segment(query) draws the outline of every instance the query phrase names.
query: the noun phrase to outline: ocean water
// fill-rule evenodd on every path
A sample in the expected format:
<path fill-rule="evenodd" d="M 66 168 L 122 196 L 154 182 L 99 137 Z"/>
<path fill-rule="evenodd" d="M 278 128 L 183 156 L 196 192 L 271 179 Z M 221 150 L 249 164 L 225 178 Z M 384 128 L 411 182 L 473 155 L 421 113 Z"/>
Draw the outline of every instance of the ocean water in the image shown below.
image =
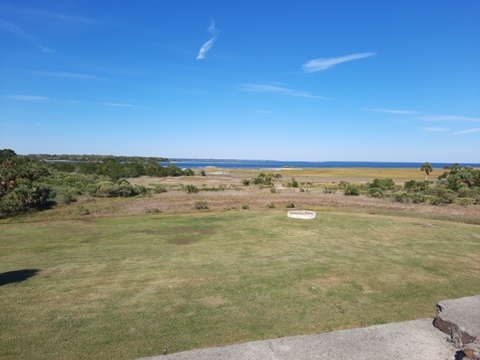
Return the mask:
<path fill-rule="evenodd" d="M 226 160 L 204 159 L 176 159 L 169 162 L 181 168 L 188 168 L 195 169 L 210 166 L 221 168 L 242 169 L 273 169 L 285 167 L 306 168 L 421 168 L 422 162 L 374 162 L 342 161 L 309 162 L 303 161 L 286 161 L 264 160 Z M 435 168 L 441 168 L 452 165 L 452 163 L 430 163 Z M 476 167 L 480 167 L 480 163 L 461 163 L 459 165 Z M 170 163 L 159 163 L 164 166 Z"/>

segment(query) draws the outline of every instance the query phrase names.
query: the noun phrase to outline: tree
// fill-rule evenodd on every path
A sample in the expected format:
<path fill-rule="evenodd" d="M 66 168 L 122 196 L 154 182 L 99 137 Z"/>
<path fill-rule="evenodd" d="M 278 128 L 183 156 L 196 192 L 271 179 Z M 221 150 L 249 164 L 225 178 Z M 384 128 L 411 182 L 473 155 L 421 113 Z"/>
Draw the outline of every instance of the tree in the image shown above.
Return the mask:
<path fill-rule="evenodd" d="M 430 163 L 428 162 L 424 162 L 426 163 L 423 163 L 420 170 L 423 172 L 423 170 L 426 174 L 425 180 L 428 180 L 428 176 L 432 171 L 433 173 L 433 169 Z"/>
<path fill-rule="evenodd" d="M 51 189 L 38 184 L 38 180 L 44 176 L 48 175 L 48 171 L 43 163 L 36 160 L 32 160 L 27 157 L 18 155 L 13 151 L 8 149 L 0 150 L 0 216 L 3 214 L 13 213 L 26 211 L 31 208 L 42 208 L 46 206 L 51 195 Z"/>
<path fill-rule="evenodd" d="M 462 166 L 457 163 L 450 166 L 443 167 L 447 170 L 450 170 L 439 176 L 439 180 L 446 180 L 446 188 L 456 191 L 460 190 L 461 186 L 466 186 L 469 188 L 476 187 L 480 187 L 480 170 L 476 170 L 469 166 Z"/>

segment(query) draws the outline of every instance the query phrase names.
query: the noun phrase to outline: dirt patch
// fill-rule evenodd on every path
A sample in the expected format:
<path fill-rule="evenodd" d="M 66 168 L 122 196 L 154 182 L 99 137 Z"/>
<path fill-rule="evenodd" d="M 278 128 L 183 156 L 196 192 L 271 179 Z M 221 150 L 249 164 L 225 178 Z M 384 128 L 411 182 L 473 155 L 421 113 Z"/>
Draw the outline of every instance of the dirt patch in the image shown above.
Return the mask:
<path fill-rule="evenodd" d="M 199 241 L 199 239 L 194 237 L 183 237 L 174 239 L 167 241 L 171 244 L 178 245 L 187 245 L 195 243 Z"/>

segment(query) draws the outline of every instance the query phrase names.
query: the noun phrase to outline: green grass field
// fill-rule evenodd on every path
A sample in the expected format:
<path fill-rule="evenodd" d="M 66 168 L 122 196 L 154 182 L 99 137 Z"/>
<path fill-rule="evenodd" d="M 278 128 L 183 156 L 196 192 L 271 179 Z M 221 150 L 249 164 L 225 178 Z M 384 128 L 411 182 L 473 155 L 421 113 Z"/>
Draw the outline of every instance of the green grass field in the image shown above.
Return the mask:
<path fill-rule="evenodd" d="M 172 352 L 283 336 L 314 333 L 434 316 L 436 302 L 442 299 L 478 294 L 480 290 L 480 233 L 478 225 L 400 217 L 326 211 L 318 212 L 318 218 L 310 221 L 287 218 L 284 210 L 255 211 L 251 210 L 120 216 L 74 220 L 0 224 L 0 358 L 8 359 L 128 359 L 161 354 L 165 345 Z M 14 282 L 4 273 L 28 269 L 39 271 L 22 282 Z"/>

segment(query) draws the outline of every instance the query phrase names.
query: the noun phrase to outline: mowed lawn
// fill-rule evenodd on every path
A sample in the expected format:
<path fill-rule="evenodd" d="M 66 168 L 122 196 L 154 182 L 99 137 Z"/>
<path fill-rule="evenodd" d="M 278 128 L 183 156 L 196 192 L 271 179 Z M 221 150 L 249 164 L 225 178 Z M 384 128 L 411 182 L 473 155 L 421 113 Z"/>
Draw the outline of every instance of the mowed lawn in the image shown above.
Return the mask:
<path fill-rule="evenodd" d="M 287 219 L 285 210 L 265 211 L 193 212 L 182 214 L 162 214 L 48 222 L 0 224 L 0 357 L 4 359 L 128 359 L 161 354 L 167 345 L 170 352 L 285 336 L 322 332 L 434 316 L 437 300 L 480 294 L 480 226 L 474 225 L 400 217 L 320 211 L 316 220 Z M 38 270 L 19 274 L 33 275 L 21 282 L 9 271 Z"/>

